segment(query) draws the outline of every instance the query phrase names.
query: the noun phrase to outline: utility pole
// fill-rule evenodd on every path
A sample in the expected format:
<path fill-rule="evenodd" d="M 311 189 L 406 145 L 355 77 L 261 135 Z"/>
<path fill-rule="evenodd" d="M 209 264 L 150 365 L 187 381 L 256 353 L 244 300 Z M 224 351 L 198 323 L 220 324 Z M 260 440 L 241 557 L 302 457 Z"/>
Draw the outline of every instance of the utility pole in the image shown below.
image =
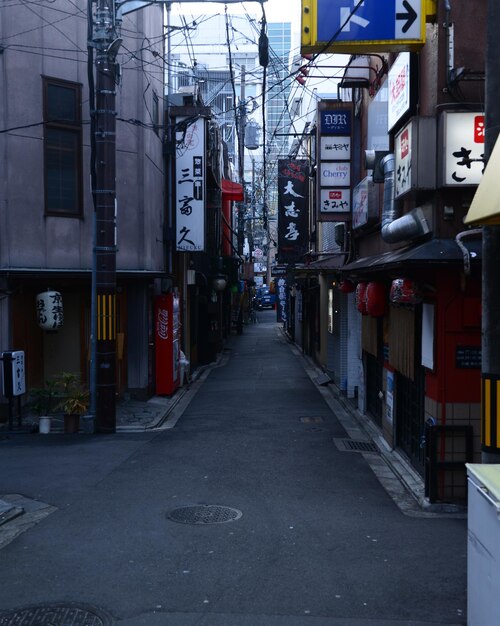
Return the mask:
<path fill-rule="evenodd" d="M 500 226 L 484 226 L 483 232 L 482 319 L 482 385 L 483 389 L 482 400 L 482 463 L 500 463 L 500 421 L 497 416 L 500 408 L 500 294 L 498 272 L 500 265 Z M 500 132 L 500 41 L 498 35 L 500 24 L 500 3 L 496 0 L 488 0 L 487 17 L 486 62 L 485 127 L 485 164 L 487 163 Z"/>
<path fill-rule="evenodd" d="M 238 170 L 240 182 L 245 194 L 244 165 L 244 157 L 245 143 L 244 143 L 246 123 L 245 80 L 246 82 L 246 67 L 242 64 L 241 69 L 240 98 L 239 110 L 238 143 Z M 241 257 L 243 253 L 244 237 L 244 221 L 245 199 L 238 205 L 238 253 Z"/>
<path fill-rule="evenodd" d="M 95 97 L 96 107 L 94 113 L 96 182 L 93 192 L 95 199 L 95 236 L 93 253 L 95 262 L 95 317 L 95 368 L 91 375 L 95 377 L 95 427 L 98 433 L 113 433 L 116 429 L 116 382 L 115 378 L 116 364 L 116 112 L 116 93 L 115 58 L 122 40 L 116 37 L 115 22 L 115 0 L 97 0 L 93 39 L 93 44 L 96 50 L 95 65 L 96 74 L 95 85 Z"/>

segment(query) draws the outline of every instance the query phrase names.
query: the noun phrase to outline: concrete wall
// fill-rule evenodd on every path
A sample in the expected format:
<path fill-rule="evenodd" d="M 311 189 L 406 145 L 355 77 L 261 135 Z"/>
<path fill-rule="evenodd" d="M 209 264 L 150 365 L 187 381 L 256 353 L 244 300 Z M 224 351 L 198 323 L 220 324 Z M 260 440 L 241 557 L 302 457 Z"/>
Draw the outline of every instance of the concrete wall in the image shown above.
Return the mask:
<path fill-rule="evenodd" d="M 0 200 L 4 209 L 3 227 L 0 231 L 0 268 L 90 268 L 92 259 L 91 241 L 93 208 L 89 182 L 89 118 L 86 41 L 87 37 L 86 11 L 75 12 L 75 6 L 69 2 L 59 2 L 58 9 L 62 10 L 66 4 L 70 15 L 61 21 L 61 13 L 48 6 L 38 6 L 36 15 L 23 5 L 0 9 L 3 37 L 11 44 L 0 56 L 0 78 L 3 94 L 0 101 L 0 119 L 4 129 L 34 124 L 3 135 L 0 154 L 5 166 L 0 169 Z M 161 269 L 163 265 L 163 245 L 164 185 L 161 131 L 158 136 L 152 129 L 133 122 L 117 119 L 117 139 L 118 269 Z M 82 219 L 44 216 L 43 157 L 43 103 L 42 80 L 43 75 L 80 83 L 82 87 L 84 214 Z M 162 33 L 162 9 L 156 6 L 132 14 L 123 21 L 123 33 L 132 33 L 133 37 L 125 38 L 118 60 L 122 64 L 123 79 L 116 92 L 117 117 L 150 125 L 154 90 L 159 98 L 161 119 L 163 84 L 162 63 L 147 49 L 153 40 L 159 56 L 163 56 Z"/>

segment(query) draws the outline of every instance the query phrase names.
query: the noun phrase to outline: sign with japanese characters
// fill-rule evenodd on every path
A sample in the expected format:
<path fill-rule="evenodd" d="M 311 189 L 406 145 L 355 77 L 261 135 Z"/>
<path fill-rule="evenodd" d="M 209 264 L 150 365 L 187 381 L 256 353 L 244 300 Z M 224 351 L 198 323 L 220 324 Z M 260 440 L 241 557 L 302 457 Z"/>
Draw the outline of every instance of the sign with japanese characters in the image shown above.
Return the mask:
<path fill-rule="evenodd" d="M 288 290 L 288 286 L 286 277 L 280 277 L 276 280 L 277 300 L 278 304 L 277 315 L 278 320 L 283 322 L 286 326 L 288 317 L 287 313 L 288 305 L 288 300 L 287 296 Z"/>
<path fill-rule="evenodd" d="M 342 137 L 322 136 L 320 139 L 320 158 L 325 161 L 332 160 L 349 160 L 351 157 L 351 137 Z"/>
<path fill-rule="evenodd" d="M 180 252 L 194 252 L 205 251 L 205 206 L 206 192 L 205 169 L 205 120 L 200 118 L 188 124 L 185 118 L 176 118 L 176 170 L 175 191 L 176 235 L 176 250 Z"/>
<path fill-rule="evenodd" d="M 484 169 L 484 150 L 485 130 L 484 113 L 472 112 L 444 112 L 442 117 L 443 131 L 443 146 L 442 150 L 443 158 L 443 186 L 455 186 L 478 185 L 481 181 Z"/>
<path fill-rule="evenodd" d="M 63 308 L 63 302 L 61 293 L 57 291 L 49 291 L 51 290 L 36 294 L 36 313 L 39 326 L 44 330 L 52 331 L 57 330 L 63 326 L 64 319 Z"/>
<path fill-rule="evenodd" d="M 10 351 L 2 353 L 3 369 L 3 393 L 5 397 L 9 398 L 22 395 L 26 392 L 25 375 L 25 355 L 24 351 Z"/>
<path fill-rule="evenodd" d="M 350 195 L 350 189 L 326 189 L 322 188 L 320 191 L 320 212 L 333 212 L 337 213 L 350 212 L 351 208 Z"/>
<path fill-rule="evenodd" d="M 320 166 L 321 167 L 320 174 L 320 186 L 323 187 L 341 186 L 350 187 L 350 171 L 351 167 L 350 162 L 322 162 Z"/>
<path fill-rule="evenodd" d="M 308 249 L 308 167 L 306 160 L 290 159 L 279 159 L 278 164 L 278 256 L 281 263 L 293 263 L 299 261 Z"/>
<path fill-rule="evenodd" d="M 398 197 L 411 190 L 412 176 L 412 152 L 411 148 L 412 144 L 412 125 L 411 123 L 404 127 L 402 131 L 396 135 L 395 140 L 395 196 Z"/>
<path fill-rule="evenodd" d="M 388 78 L 388 130 L 391 130 L 396 124 L 410 108 L 410 54 L 406 52 L 399 54 L 389 71 Z"/>
<path fill-rule="evenodd" d="M 354 229 L 364 225 L 368 222 L 369 202 L 369 193 L 368 184 L 369 180 L 366 176 L 353 190 L 353 200 L 352 223 L 353 230 Z"/>

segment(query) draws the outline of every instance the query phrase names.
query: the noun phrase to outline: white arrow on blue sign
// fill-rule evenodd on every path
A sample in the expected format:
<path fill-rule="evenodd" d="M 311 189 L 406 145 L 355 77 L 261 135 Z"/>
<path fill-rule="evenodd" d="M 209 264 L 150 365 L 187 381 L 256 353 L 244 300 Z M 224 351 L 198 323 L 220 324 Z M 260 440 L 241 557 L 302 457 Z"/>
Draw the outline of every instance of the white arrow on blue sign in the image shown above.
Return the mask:
<path fill-rule="evenodd" d="M 357 0 L 317 0 L 317 40 L 323 42 L 328 42 L 334 37 L 334 41 L 377 41 L 414 40 L 422 38 L 421 0 L 365 0 L 361 2 Z"/>

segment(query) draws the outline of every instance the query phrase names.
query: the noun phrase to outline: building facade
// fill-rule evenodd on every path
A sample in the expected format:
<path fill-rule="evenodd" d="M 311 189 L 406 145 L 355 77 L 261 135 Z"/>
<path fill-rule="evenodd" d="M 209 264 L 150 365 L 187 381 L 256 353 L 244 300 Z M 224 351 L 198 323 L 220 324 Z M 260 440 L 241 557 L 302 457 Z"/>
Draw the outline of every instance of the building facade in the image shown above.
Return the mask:
<path fill-rule="evenodd" d="M 300 293 L 300 338 L 305 351 L 315 358 L 353 404 L 379 429 L 389 449 L 398 449 L 424 478 L 426 496 L 432 501 L 464 502 L 466 498 L 465 462 L 481 459 L 481 231 L 463 226 L 463 221 L 482 176 L 484 143 L 485 2 L 452 15 L 446 3 L 437 3 L 437 14 L 429 17 L 425 43 L 419 52 L 367 53 L 361 64 L 354 55 L 351 61 L 357 72 L 346 70 L 339 99 L 319 103 L 315 131 L 310 137 L 311 183 L 311 255 L 304 267 L 296 267 L 289 276 L 290 306 L 296 306 Z M 335 232 L 330 244 L 325 244 L 325 227 Z M 473 34 L 469 26 L 473 18 L 476 25 Z M 288 331 L 297 333 L 297 324 Z"/>
<path fill-rule="evenodd" d="M 0 220 L 0 351 L 24 350 L 27 388 L 40 384 L 61 371 L 76 372 L 88 383 L 91 340 L 91 278 L 93 261 L 94 209 L 91 183 L 91 112 L 87 45 L 89 34 L 86 8 L 77 9 L 67 0 L 36 6 L 4 4 L 0 8 L 0 81 L 3 87 L 0 102 Z M 123 40 L 116 58 L 120 68 L 116 92 L 116 381 L 118 393 L 150 394 L 154 390 L 153 329 L 153 295 L 166 276 L 165 179 L 163 152 L 163 41 L 162 8 L 155 6 L 125 16 L 119 28 Z M 39 293 L 59 292 L 63 314 L 49 331 L 40 327 Z"/>

